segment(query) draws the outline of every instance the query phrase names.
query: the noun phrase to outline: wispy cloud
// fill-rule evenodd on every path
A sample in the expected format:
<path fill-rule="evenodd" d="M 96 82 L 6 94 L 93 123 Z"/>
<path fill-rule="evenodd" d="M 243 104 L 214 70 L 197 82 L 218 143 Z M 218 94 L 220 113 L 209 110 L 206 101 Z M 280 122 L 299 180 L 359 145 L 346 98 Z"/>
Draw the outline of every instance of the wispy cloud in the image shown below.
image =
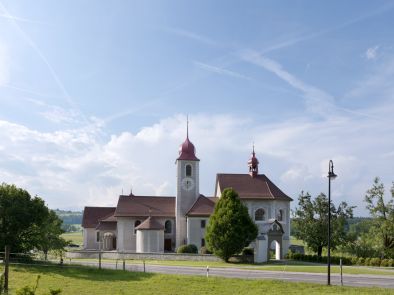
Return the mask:
<path fill-rule="evenodd" d="M 262 55 L 255 51 L 249 50 L 242 53 L 241 58 L 246 61 L 261 67 L 274 74 L 282 80 L 294 88 L 302 92 L 303 95 L 306 100 L 306 102 L 308 109 L 321 115 L 327 114 L 327 111 L 332 108 L 334 102 L 334 98 L 329 94 L 314 86 L 308 84 L 299 79 L 284 69 L 281 64 Z"/>
<path fill-rule="evenodd" d="M 252 80 L 252 78 L 246 75 L 242 74 L 223 68 L 215 66 L 200 62 L 196 61 L 193 62 L 195 66 L 203 70 L 207 71 L 221 75 L 224 75 L 232 77 L 237 78 L 248 80 Z"/>
<path fill-rule="evenodd" d="M 377 58 L 377 55 L 379 47 L 377 44 L 376 46 L 368 48 L 365 53 L 365 56 L 368 60 L 372 60 Z"/>
<path fill-rule="evenodd" d="M 9 59 L 8 52 L 7 52 L 5 44 L 0 41 L 0 86 L 3 86 L 7 84 L 9 80 Z"/>
<path fill-rule="evenodd" d="M 214 40 L 207 37 L 194 32 L 179 28 L 167 27 L 163 27 L 165 28 L 160 28 L 161 30 L 178 36 L 183 37 L 202 43 L 212 46 L 216 46 L 220 45 L 220 43 Z"/>
<path fill-rule="evenodd" d="M 57 85 L 60 89 L 66 100 L 72 108 L 77 109 L 77 105 L 71 98 L 64 85 L 60 79 L 57 73 L 47 58 L 37 44 L 33 40 L 21 27 L 15 19 L 15 17 L 8 11 L 4 5 L 0 1 L 0 8 L 5 16 L 8 17 L 15 28 L 23 38 L 30 46 L 36 53 L 41 59 L 47 67 Z"/>

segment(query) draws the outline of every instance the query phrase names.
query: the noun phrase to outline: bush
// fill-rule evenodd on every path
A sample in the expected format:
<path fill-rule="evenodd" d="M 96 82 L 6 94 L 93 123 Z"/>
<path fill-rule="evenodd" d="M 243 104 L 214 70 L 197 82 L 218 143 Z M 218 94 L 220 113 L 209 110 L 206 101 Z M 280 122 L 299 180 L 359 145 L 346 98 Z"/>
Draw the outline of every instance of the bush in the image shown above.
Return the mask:
<path fill-rule="evenodd" d="M 254 255 L 254 250 L 255 249 L 246 247 L 244 248 L 243 249 L 241 254 L 244 256 L 250 256 Z"/>
<path fill-rule="evenodd" d="M 365 258 L 361 257 L 359 257 L 357 263 L 357 265 L 361 265 L 359 266 L 364 265 L 365 261 Z"/>
<path fill-rule="evenodd" d="M 358 257 L 352 257 L 351 260 L 351 265 L 357 265 L 358 263 Z"/>
<path fill-rule="evenodd" d="M 365 266 L 369 266 L 370 264 L 371 258 L 365 258 L 364 264 Z"/>
<path fill-rule="evenodd" d="M 201 247 L 200 250 L 200 254 L 212 254 L 211 250 L 210 252 L 205 246 L 203 247 Z"/>
<path fill-rule="evenodd" d="M 389 259 L 388 267 L 389 266 L 390 267 L 394 267 L 394 259 Z"/>
<path fill-rule="evenodd" d="M 382 259 L 380 265 L 382 267 L 388 267 L 389 265 L 389 259 Z"/>
<path fill-rule="evenodd" d="M 177 250 L 177 253 L 182 253 L 197 254 L 198 252 L 198 248 L 193 244 L 187 244 L 189 245 L 184 245 L 180 246 Z"/>
<path fill-rule="evenodd" d="M 381 262 L 381 259 L 379 258 L 371 258 L 370 261 L 369 265 L 372 266 L 380 266 Z"/>

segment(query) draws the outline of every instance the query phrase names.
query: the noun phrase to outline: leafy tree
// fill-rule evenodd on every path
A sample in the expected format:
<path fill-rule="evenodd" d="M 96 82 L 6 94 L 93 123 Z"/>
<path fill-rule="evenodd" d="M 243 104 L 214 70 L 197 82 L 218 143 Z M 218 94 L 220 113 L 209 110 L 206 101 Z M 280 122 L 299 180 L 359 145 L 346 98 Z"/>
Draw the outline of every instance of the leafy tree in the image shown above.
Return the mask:
<path fill-rule="evenodd" d="M 67 246 L 68 242 L 61 237 L 61 234 L 65 232 L 62 229 L 62 221 L 53 210 L 49 210 L 49 213 L 44 223 L 41 227 L 37 228 L 36 238 L 37 240 L 36 245 L 37 249 L 42 250 L 47 261 L 47 257 L 48 251 L 53 250 L 60 250 Z"/>
<path fill-rule="evenodd" d="M 372 186 L 367 192 L 365 197 L 366 207 L 369 211 L 372 217 L 371 226 L 369 231 L 369 235 L 374 241 L 374 245 L 384 258 L 384 256 L 394 257 L 394 181 L 391 190 L 391 198 L 388 202 L 384 198 L 385 189 L 383 184 L 378 177 L 376 177 Z"/>
<path fill-rule="evenodd" d="M 8 288 L 8 255 L 11 250 L 15 252 L 31 250 L 34 246 L 34 238 L 33 238 L 36 228 L 42 225 L 48 214 L 48 210 L 43 200 L 37 197 L 32 198 L 29 193 L 25 190 L 18 188 L 14 185 L 9 185 L 4 183 L 0 185 L 0 246 L 5 249 L 6 255 L 5 259 L 6 263 L 5 268 L 5 278 L 4 287 L 6 291 Z"/>
<path fill-rule="evenodd" d="M 206 238 L 207 245 L 209 250 L 222 259 L 227 262 L 231 256 L 242 251 L 242 249 L 250 244 L 257 237 L 258 231 L 257 227 L 249 215 L 246 207 L 240 200 L 236 191 L 232 189 L 225 189 L 222 193 L 221 197 L 215 207 L 214 213 L 211 216 L 207 227 Z"/>
<path fill-rule="evenodd" d="M 294 212 L 293 224 L 295 228 L 294 233 L 295 237 L 304 241 L 316 254 L 321 257 L 323 248 L 328 246 L 328 199 L 325 194 L 321 193 L 313 200 L 310 194 L 308 193 L 301 192 L 298 200 L 299 206 Z M 331 202 L 330 210 L 331 214 L 331 236 L 330 245 L 332 249 L 346 242 L 348 238 L 345 230 L 346 222 L 346 218 L 353 218 L 353 206 L 349 207 L 347 203 L 343 202 L 336 208 L 334 204 Z"/>

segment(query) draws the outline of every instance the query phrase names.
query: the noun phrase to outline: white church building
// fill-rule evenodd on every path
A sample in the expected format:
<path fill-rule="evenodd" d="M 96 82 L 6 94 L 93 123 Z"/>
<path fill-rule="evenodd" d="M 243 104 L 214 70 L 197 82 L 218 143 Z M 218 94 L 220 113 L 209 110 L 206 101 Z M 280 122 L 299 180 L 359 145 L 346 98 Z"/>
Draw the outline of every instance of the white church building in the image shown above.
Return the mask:
<path fill-rule="evenodd" d="M 116 207 L 85 207 L 82 220 L 83 234 L 83 247 L 87 250 L 99 250 L 126 252 L 149 253 L 155 252 L 159 253 L 172 252 L 182 244 L 195 244 L 199 249 L 205 245 L 205 231 L 216 203 L 219 199 L 223 190 L 231 187 L 238 193 L 241 200 L 247 207 L 250 215 L 257 225 L 259 230 L 257 239 L 250 246 L 254 248 L 254 256 L 255 262 L 263 262 L 269 260 L 269 250 L 274 248 L 276 259 L 282 259 L 288 250 L 290 241 L 290 203 L 292 199 L 284 193 L 264 174 L 259 174 L 258 167 L 259 163 L 255 155 L 254 149 L 248 163 L 248 173 L 238 174 L 219 173 L 216 177 L 214 196 L 208 197 L 199 193 L 199 160 L 196 156 L 195 148 L 187 134 L 186 139 L 180 147 L 176 165 L 177 187 L 176 196 L 138 196 L 133 194 L 120 196 Z"/>

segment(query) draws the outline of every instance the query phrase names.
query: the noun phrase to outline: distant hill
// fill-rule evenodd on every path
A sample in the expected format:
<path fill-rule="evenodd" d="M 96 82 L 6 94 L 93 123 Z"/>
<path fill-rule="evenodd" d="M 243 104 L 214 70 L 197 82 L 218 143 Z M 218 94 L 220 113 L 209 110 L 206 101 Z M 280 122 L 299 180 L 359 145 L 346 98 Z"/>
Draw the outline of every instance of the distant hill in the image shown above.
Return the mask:
<path fill-rule="evenodd" d="M 55 212 L 63 222 L 62 228 L 67 232 L 73 232 L 81 230 L 82 217 L 83 213 L 84 212 L 78 211 L 68 211 L 56 209 Z"/>

